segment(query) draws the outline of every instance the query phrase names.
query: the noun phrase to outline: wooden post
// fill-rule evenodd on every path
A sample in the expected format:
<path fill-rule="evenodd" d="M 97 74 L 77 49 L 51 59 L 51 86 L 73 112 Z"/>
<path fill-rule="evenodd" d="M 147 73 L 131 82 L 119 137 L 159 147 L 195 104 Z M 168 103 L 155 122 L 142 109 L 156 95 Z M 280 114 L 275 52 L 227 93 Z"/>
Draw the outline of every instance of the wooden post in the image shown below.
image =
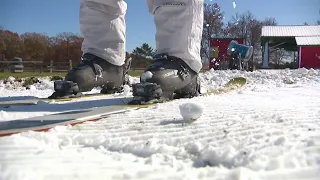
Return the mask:
<path fill-rule="evenodd" d="M 53 71 L 53 60 L 51 60 L 50 63 L 50 73 L 54 72 Z"/>
<path fill-rule="evenodd" d="M 72 60 L 69 60 L 69 70 L 72 70 Z"/>

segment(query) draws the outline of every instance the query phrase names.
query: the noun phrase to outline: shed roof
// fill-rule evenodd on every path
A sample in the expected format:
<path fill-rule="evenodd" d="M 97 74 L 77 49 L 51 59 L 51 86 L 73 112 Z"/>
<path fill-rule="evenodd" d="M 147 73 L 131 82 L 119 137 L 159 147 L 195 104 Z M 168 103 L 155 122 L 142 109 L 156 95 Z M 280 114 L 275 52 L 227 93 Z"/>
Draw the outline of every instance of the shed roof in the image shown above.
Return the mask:
<path fill-rule="evenodd" d="M 320 25 L 314 25 L 310 26 L 263 26 L 262 28 L 262 32 L 261 36 L 264 37 L 295 37 L 316 36 L 320 36 Z"/>
<path fill-rule="evenodd" d="M 295 37 L 296 42 L 298 46 L 305 46 L 309 45 L 311 46 L 316 45 L 320 45 L 320 36 L 308 36 L 304 37 Z"/>

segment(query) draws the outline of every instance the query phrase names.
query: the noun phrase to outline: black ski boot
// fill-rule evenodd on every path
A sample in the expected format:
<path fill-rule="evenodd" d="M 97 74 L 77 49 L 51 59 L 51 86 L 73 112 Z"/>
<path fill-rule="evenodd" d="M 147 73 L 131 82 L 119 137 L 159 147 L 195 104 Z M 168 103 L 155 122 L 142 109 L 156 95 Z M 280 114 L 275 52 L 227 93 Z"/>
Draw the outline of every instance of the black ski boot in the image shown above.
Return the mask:
<path fill-rule="evenodd" d="M 102 87 L 101 93 L 110 93 L 121 92 L 122 85 L 126 84 L 126 81 L 130 67 L 131 63 L 131 58 L 127 59 L 123 66 L 117 66 L 110 63 L 103 59 L 91 54 L 87 53 L 82 56 L 80 64 L 76 66 L 66 75 L 65 80 L 61 81 L 54 81 L 54 87 L 55 91 L 49 98 L 53 99 L 60 98 L 69 98 L 83 96 L 82 92 L 90 91 L 95 87 Z"/>
<path fill-rule="evenodd" d="M 155 57 L 153 62 L 143 73 L 140 78 L 140 83 L 134 84 L 132 86 L 134 99 L 128 104 L 148 104 L 167 101 L 169 100 L 183 98 L 190 98 L 200 95 L 200 83 L 198 78 L 198 74 L 189 67 L 182 59 L 172 56 L 165 54 L 160 54 Z"/>

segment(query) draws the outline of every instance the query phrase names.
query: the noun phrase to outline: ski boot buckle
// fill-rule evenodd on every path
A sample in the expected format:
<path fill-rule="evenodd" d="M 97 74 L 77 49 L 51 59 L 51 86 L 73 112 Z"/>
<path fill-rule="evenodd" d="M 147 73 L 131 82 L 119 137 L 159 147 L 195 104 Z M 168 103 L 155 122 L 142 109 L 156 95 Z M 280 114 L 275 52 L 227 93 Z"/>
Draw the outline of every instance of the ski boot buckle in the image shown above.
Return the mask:
<path fill-rule="evenodd" d="M 78 97 L 82 96 L 82 93 L 79 93 L 79 89 L 78 84 L 70 81 L 69 81 L 58 80 L 54 82 L 54 88 L 55 92 L 49 97 L 47 98 L 52 99 L 65 98 Z"/>
<path fill-rule="evenodd" d="M 160 100 L 162 96 L 162 90 L 160 86 L 154 83 L 144 82 L 146 83 L 140 83 L 134 84 L 133 83 L 132 88 L 134 99 L 128 104 L 148 104 L 156 102 Z"/>

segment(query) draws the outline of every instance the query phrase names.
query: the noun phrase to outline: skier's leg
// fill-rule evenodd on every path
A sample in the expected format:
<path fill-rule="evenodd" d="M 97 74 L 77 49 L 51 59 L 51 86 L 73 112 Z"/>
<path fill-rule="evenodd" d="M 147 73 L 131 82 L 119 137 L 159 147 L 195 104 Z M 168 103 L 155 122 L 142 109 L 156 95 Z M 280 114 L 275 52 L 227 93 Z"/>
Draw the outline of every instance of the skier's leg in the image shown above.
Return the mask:
<path fill-rule="evenodd" d="M 164 53 L 168 53 L 169 55 L 177 57 L 181 59 L 192 69 L 196 72 L 199 72 L 202 67 L 201 59 L 200 54 L 202 34 L 203 24 L 203 6 L 204 0 L 147 0 L 149 11 L 153 14 L 156 27 L 156 48 L 158 54 Z"/>
<path fill-rule="evenodd" d="M 84 54 L 88 53 L 93 54 L 101 58 L 106 60 L 111 63 L 118 66 L 123 65 L 125 58 L 125 38 L 126 32 L 125 15 L 127 8 L 127 4 L 122 0 L 81 0 L 80 9 L 80 29 L 84 39 L 82 46 L 82 50 Z"/>
<path fill-rule="evenodd" d="M 146 86 L 149 82 L 160 86 L 164 97 L 169 98 L 192 97 L 198 95 L 200 89 L 198 79 L 198 74 L 202 66 L 200 55 L 200 50 L 203 25 L 203 0 L 147 0 L 149 10 L 154 16 L 154 20 L 156 27 L 156 43 L 157 55 L 152 63 L 141 76 L 141 80 L 142 84 L 134 85 L 133 90 L 135 96 L 147 96 L 150 91 L 146 88 L 151 88 L 150 85 Z M 143 87 L 146 90 L 142 93 Z"/>
<path fill-rule="evenodd" d="M 57 83 L 55 87 L 56 92 L 53 96 L 64 96 L 70 94 L 74 94 L 78 92 L 89 91 L 95 87 L 102 86 L 105 93 L 107 89 L 111 90 L 118 89 L 123 84 L 124 78 L 124 72 L 126 72 L 125 55 L 125 35 L 126 31 L 125 22 L 125 16 L 127 5 L 123 0 L 80 0 L 80 29 L 84 39 L 82 46 L 83 55 L 80 64 L 76 66 L 67 74 L 65 79 L 69 83 L 63 82 L 63 85 Z M 70 86 L 77 88 L 70 89 Z"/>

